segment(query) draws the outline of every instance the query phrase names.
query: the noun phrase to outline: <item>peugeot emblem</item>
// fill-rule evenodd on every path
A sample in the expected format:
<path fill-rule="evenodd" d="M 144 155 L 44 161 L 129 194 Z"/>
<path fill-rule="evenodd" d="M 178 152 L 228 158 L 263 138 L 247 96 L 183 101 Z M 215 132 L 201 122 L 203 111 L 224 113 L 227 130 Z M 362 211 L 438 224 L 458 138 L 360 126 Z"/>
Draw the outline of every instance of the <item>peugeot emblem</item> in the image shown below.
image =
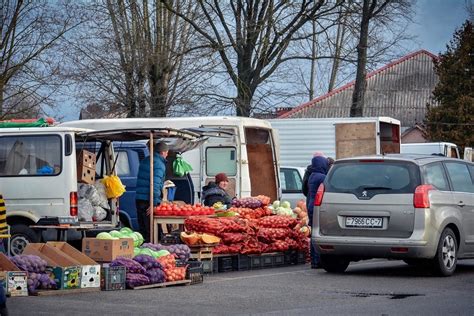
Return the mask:
<path fill-rule="evenodd" d="M 367 197 L 367 191 L 363 190 L 365 191 L 362 191 L 362 197 Z"/>

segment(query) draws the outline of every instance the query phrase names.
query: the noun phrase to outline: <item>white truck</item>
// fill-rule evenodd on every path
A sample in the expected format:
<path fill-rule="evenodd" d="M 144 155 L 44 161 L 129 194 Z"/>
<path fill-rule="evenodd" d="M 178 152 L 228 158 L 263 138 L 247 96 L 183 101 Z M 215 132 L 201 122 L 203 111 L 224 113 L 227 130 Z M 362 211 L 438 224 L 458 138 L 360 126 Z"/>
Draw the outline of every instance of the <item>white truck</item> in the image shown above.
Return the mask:
<path fill-rule="evenodd" d="M 453 143 L 447 142 L 431 142 L 427 143 L 401 143 L 401 153 L 414 154 L 440 155 L 453 158 L 460 158 L 460 154 L 457 145 Z"/>
<path fill-rule="evenodd" d="M 389 117 L 360 117 L 358 118 L 309 118 L 287 119 L 275 119 L 269 120 L 273 128 L 277 129 L 279 135 L 280 151 L 280 164 L 287 166 L 305 167 L 310 164 L 313 154 L 317 151 L 323 152 L 327 156 L 337 159 L 361 155 L 391 153 L 400 153 L 400 121 Z"/>

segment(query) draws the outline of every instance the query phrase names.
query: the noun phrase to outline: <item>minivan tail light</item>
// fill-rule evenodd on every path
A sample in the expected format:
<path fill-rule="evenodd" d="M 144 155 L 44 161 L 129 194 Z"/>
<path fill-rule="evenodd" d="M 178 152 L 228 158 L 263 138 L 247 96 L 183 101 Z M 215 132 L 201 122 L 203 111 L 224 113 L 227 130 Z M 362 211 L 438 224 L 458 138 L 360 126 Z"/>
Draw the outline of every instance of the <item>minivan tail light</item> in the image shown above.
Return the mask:
<path fill-rule="evenodd" d="M 320 206 L 322 203 L 323 196 L 324 194 L 325 188 L 323 183 L 321 183 L 316 193 L 314 204 L 314 206 Z"/>
<path fill-rule="evenodd" d="M 413 203 L 415 208 L 429 208 L 430 206 L 429 195 L 429 191 L 436 189 L 431 185 L 425 184 L 416 187 L 414 195 L 414 199 Z"/>
<path fill-rule="evenodd" d="M 70 192 L 70 216 L 77 216 L 78 214 L 78 197 L 77 192 Z"/>

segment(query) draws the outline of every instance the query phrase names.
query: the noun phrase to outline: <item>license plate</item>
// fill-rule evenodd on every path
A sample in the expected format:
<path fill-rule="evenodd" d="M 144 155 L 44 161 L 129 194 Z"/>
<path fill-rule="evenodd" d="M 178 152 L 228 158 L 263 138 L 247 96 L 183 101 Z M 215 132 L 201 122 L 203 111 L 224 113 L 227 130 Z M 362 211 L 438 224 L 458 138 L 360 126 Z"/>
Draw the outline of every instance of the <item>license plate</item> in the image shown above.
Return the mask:
<path fill-rule="evenodd" d="M 383 219 L 380 217 L 346 217 L 345 221 L 346 227 L 353 227 L 372 228 L 382 228 L 383 226 Z"/>

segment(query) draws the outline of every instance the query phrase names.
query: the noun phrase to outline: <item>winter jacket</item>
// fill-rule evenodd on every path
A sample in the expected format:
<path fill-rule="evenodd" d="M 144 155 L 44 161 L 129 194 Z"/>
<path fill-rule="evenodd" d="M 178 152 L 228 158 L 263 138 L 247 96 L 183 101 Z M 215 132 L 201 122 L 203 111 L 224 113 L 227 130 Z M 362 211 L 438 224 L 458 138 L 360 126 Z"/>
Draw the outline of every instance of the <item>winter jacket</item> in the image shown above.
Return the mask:
<path fill-rule="evenodd" d="M 308 183 L 308 187 L 307 208 L 311 220 L 312 216 L 313 210 L 316 192 L 321 183 L 323 182 L 328 171 L 328 161 L 326 157 L 320 156 L 316 156 L 318 157 L 313 157 L 311 166 L 312 172 L 309 178 Z"/>
<path fill-rule="evenodd" d="M 310 165 L 308 165 L 305 170 L 304 176 L 303 177 L 302 192 L 305 197 L 309 196 L 308 195 L 308 191 L 309 189 L 308 184 L 309 178 L 312 172 L 312 166 Z"/>
<path fill-rule="evenodd" d="M 148 156 L 141 161 L 139 167 L 137 178 L 136 196 L 135 199 L 149 201 L 150 197 L 150 157 Z M 153 204 L 157 205 L 161 203 L 163 183 L 165 178 L 166 170 L 166 159 L 157 153 L 154 153 L 154 163 L 153 167 L 154 167 L 153 173 L 154 177 L 153 186 Z"/>
<path fill-rule="evenodd" d="M 227 206 L 228 209 L 229 207 L 230 209 L 232 200 L 228 193 L 217 185 L 216 183 L 212 182 L 210 182 L 207 186 L 203 187 L 202 199 L 205 206 L 211 206 L 215 203 L 217 202 L 221 202 Z"/>

